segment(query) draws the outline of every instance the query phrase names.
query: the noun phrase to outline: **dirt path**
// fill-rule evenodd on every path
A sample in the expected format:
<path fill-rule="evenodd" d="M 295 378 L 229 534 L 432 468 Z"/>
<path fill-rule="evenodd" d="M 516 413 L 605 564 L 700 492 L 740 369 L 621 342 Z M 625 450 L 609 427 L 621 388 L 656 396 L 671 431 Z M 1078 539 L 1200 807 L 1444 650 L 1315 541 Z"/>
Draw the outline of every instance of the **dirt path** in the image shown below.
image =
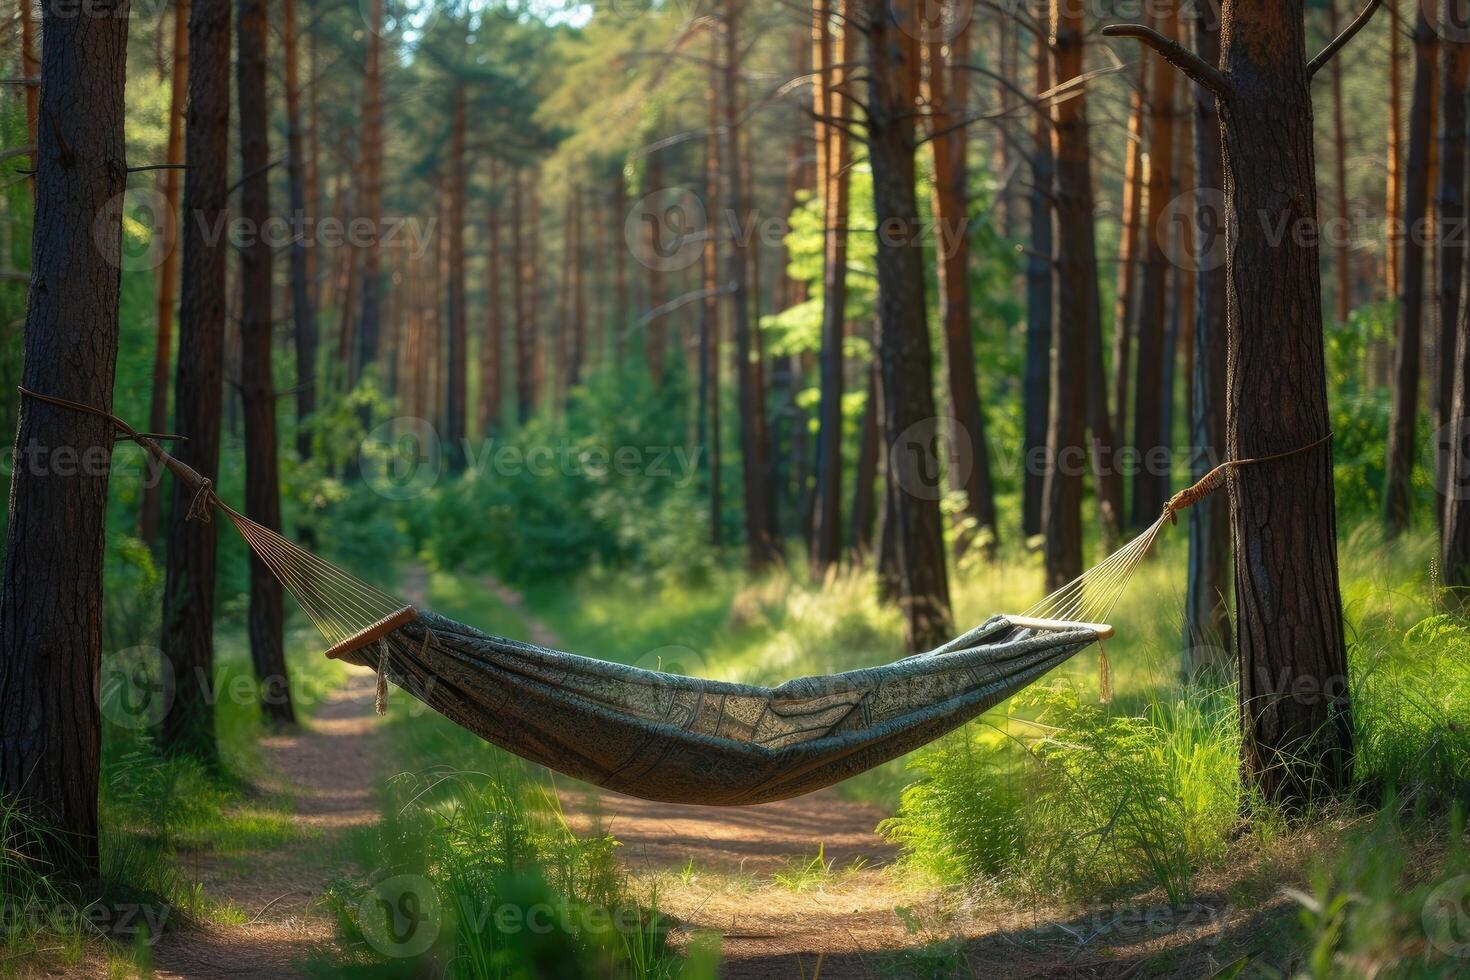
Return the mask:
<path fill-rule="evenodd" d="M 260 741 L 265 775 L 255 787 L 263 796 L 290 796 L 293 827 L 303 832 L 281 847 L 226 857 L 206 851 L 180 855 L 182 865 L 210 900 L 244 910 L 248 921 L 242 925 L 213 925 L 165 936 L 154 949 L 155 976 L 162 978 L 278 978 L 296 975 L 302 960 L 333 952 L 333 925 L 318 899 L 336 877 L 354 871 L 356 864 L 343 847 L 348 831 L 377 822 L 379 811 L 374 789 L 386 775 L 387 752 L 381 727 L 375 722 L 375 675 L 367 669 L 352 667 L 346 685 L 329 694 L 297 731 L 267 736 Z M 411 602 L 424 603 L 428 582 L 421 567 L 409 570 L 402 591 Z"/>

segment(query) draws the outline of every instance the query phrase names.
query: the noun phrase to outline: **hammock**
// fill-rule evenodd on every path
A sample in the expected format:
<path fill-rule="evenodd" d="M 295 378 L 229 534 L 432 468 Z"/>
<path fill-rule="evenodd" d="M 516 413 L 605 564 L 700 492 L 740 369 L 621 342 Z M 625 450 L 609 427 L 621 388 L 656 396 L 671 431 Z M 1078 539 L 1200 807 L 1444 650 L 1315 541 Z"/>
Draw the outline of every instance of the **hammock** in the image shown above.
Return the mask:
<path fill-rule="evenodd" d="M 213 507 L 223 512 L 331 645 L 325 655 L 372 668 L 378 673 L 380 713 L 389 680 L 462 727 L 523 758 L 608 789 L 652 800 L 713 805 L 753 804 L 798 796 L 841 781 L 931 741 L 999 703 L 1114 631 L 1103 622 L 1165 522 L 1220 487 L 1234 468 L 1313 449 L 1331 436 L 1291 453 L 1225 463 L 1170 500 L 1158 520 L 1128 545 L 1019 616 L 998 616 L 934 650 L 879 667 L 791 680 L 772 689 L 640 669 L 500 638 L 413 607 L 316 556 L 224 504 L 204 477 L 163 450 L 154 437 L 97 408 L 20 389 L 28 397 L 106 418 L 174 474 L 193 495 L 188 517 L 208 521 Z"/>

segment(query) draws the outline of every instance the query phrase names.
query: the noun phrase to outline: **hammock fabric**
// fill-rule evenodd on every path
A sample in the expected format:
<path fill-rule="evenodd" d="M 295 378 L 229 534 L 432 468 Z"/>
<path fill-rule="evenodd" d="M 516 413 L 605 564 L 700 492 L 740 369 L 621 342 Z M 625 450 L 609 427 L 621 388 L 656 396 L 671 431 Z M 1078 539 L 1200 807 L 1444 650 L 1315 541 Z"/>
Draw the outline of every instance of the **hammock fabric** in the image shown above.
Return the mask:
<path fill-rule="evenodd" d="M 1164 524 L 1219 487 L 1240 467 L 1302 453 L 1327 443 L 1331 433 L 1307 447 L 1270 456 L 1226 462 L 1171 499 L 1155 524 L 1103 562 L 1018 616 L 1000 616 L 932 651 L 884 666 L 793 680 L 772 689 L 644 670 L 499 638 L 415 608 L 367 584 L 230 508 L 215 494 L 211 482 L 163 450 L 154 438 L 98 408 L 21 389 L 22 394 L 50 404 L 106 418 L 174 474 L 193 495 L 188 517 L 208 521 L 213 507 L 222 511 L 331 644 L 326 654 L 377 670 L 381 712 L 388 678 L 454 722 L 519 756 L 612 790 L 659 801 L 724 805 L 750 804 L 785 799 L 831 785 L 927 743 L 1002 701 L 1111 632 L 1103 622 Z"/>

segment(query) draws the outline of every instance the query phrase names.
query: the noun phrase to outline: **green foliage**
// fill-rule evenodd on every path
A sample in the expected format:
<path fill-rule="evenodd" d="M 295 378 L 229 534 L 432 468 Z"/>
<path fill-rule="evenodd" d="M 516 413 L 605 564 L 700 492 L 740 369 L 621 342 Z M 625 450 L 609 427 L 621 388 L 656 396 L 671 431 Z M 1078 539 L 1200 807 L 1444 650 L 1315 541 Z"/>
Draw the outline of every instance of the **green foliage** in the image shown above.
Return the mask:
<path fill-rule="evenodd" d="M 565 578 L 597 568 L 640 568 L 680 577 L 705 574 L 713 560 L 707 545 L 707 520 L 696 491 L 707 479 L 703 452 L 690 444 L 681 409 L 687 397 L 677 372 L 658 390 L 636 371 L 625 375 L 609 371 L 595 374 L 575 393 L 563 418 L 538 417 L 517 431 L 473 446 L 467 470 L 431 496 L 427 522 L 417 526 L 425 549 L 441 567 L 491 570 L 507 582 L 525 584 Z"/>
<path fill-rule="evenodd" d="M 1387 357 L 1391 348 L 1396 306 L 1393 301 L 1363 306 L 1353 310 L 1347 323 L 1329 327 L 1325 333 L 1330 408 L 1332 413 L 1334 469 L 1339 515 L 1352 521 L 1376 518 L 1381 511 L 1387 431 L 1391 406 L 1391 391 L 1374 383 L 1370 375 L 1374 357 Z"/>

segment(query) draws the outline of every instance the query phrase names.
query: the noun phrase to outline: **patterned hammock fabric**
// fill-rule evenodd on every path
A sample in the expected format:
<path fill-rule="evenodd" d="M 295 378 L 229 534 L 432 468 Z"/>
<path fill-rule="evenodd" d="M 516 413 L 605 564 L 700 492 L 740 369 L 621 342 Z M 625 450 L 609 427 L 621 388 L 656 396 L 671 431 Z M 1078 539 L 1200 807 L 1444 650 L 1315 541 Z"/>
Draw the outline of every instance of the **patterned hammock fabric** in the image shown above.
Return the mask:
<path fill-rule="evenodd" d="M 483 633 L 426 611 L 377 642 L 352 652 L 344 659 L 373 668 L 457 724 L 526 759 L 610 790 L 657 801 L 712 805 L 744 805 L 780 800 L 829 786 L 921 746 L 997 704 L 1093 643 L 1099 635 L 1091 629 L 1033 630 L 1017 626 L 1001 615 L 933 651 L 880 667 L 792 680 L 770 688 L 656 672 L 569 654 Z"/>

